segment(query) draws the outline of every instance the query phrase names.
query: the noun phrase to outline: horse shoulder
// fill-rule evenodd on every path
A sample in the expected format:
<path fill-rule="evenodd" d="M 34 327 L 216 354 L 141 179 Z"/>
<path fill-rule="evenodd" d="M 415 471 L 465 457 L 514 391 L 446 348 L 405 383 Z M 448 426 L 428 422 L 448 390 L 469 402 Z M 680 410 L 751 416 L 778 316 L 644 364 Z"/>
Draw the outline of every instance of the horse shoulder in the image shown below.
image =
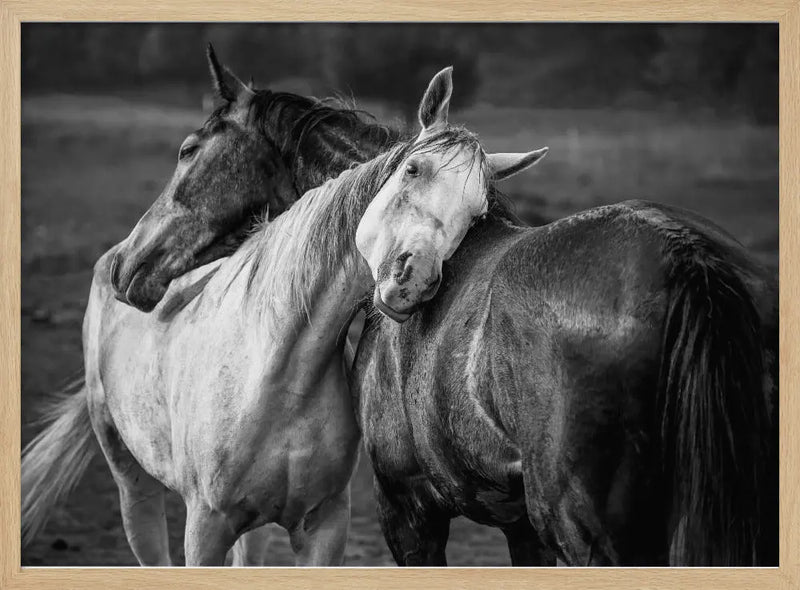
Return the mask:
<path fill-rule="evenodd" d="M 171 467 L 176 450 L 171 433 L 176 429 L 180 432 L 191 430 L 194 417 L 205 408 L 204 391 L 193 379 L 197 373 L 208 374 L 212 365 L 192 356 L 211 339 L 191 337 L 200 330 L 182 314 L 172 313 L 169 322 L 162 316 L 186 290 L 198 282 L 189 278 L 176 280 L 167 295 L 152 313 L 144 313 L 116 300 L 110 279 L 113 260 L 119 244 L 101 256 L 94 266 L 93 278 L 83 326 L 83 338 L 86 375 L 90 398 L 106 407 L 122 439 L 147 470 L 172 481 L 173 486 L 181 487 Z M 209 330 L 216 338 L 219 331 Z M 195 277 L 203 272 L 193 271 Z"/>

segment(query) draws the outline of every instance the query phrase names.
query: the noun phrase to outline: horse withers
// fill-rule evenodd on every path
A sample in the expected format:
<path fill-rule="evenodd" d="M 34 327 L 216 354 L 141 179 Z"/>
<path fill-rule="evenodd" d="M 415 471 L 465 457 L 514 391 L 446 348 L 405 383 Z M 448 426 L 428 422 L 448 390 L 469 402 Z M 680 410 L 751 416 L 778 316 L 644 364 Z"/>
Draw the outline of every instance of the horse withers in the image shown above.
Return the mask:
<path fill-rule="evenodd" d="M 588 210 L 539 228 L 518 228 L 488 183 L 489 214 L 471 229 L 472 216 L 486 204 L 465 198 L 460 186 L 438 194 L 431 187 L 448 168 L 447 156 L 431 153 L 423 164 L 411 157 L 399 167 L 424 173 L 392 177 L 370 206 L 358 230 L 359 248 L 377 280 L 373 296 L 376 309 L 389 319 L 372 316 L 362 338 L 352 377 L 365 446 L 373 464 L 381 525 L 397 562 L 408 565 L 443 565 L 450 518 L 460 515 L 503 529 L 515 564 L 554 564 L 554 555 L 571 565 L 775 565 L 777 558 L 776 362 L 777 288 L 774 277 L 719 227 L 690 212 L 646 202 L 629 202 Z M 446 72 L 429 92 L 432 102 L 419 112 L 424 134 L 431 128 L 446 129 L 451 80 Z M 492 158 L 478 153 L 466 163 L 475 184 L 490 177 Z M 408 264 L 416 259 L 427 261 L 419 272 Z M 433 199 L 416 199 L 415 192 L 436 195 Z M 438 275 L 438 263 L 453 254 Z M 443 243 L 441 233 L 458 239 Z"/>

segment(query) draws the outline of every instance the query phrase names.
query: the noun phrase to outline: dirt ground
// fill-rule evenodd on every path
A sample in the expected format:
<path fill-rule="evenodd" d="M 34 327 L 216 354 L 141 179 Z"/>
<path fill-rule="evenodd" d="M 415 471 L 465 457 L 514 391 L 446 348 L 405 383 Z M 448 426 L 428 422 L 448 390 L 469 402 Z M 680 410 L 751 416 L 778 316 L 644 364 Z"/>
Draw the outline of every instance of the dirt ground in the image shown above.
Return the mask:
<path fill-rule="evenodd" d="M 173 171 L 177 150 L 185 135 L 203 121 L 199 110 L 105 97 L 58 96 L 23 98 L 22 162 L 22 385 L 23 444 L 32 438 L 37 402 L 82 367 L 80 328 L 95 260 L 109 247 L 123 238 L 156 196 Z M 556 217 L 593 205 L 640 197 L 691 207 L 730 230 L 768 264 L 777 264 L 778 230 L 777 130 L 733 122 L 667 120 L 648 114 L 581 112 L 499 111 L 480 106 L 454 118 L 480 132 L 489 149 L 515 150 L 550 145 L 551 153 L 531 175 L 517 178 L 506 190 L 524 213 Z M 23 565 L 136 565 L 122 530 L 116 489 L 101 455 L 97 456 L 73 496 L 54 512 L 45 531 L 23 553 Z M 345 563 L 352 566 L 388 566 L 394 564 L 376 521 L 369 464 L 362 459 L 353 480 L 353 518 Z M 510 565 L 504 539 L 499 531 L 458 518 L 451 529 L 447 560 L 453 565 Z M 168 498 L 172 551 L 175 563 L 183 563 L 182 530 L 184 511 L 179 497 Z M 269 553 L 270 565 L 293 564 L 286 533 L 277 529 Z"/>

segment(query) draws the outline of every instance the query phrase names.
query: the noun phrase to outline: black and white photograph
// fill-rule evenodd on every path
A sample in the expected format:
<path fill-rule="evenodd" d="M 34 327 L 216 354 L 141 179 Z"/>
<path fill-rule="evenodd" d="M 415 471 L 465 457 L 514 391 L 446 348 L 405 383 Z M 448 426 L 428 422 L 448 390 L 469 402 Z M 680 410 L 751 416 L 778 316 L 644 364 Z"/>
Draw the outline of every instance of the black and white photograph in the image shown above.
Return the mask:
<path fill-rule="evenodd" d="M 23 566 L 693 566 L 778 566 L 779 499 L 778 307 L 779 209 L 779 29 L 776 23 L 45 23 L 21 23 L 21 537 Z"/>

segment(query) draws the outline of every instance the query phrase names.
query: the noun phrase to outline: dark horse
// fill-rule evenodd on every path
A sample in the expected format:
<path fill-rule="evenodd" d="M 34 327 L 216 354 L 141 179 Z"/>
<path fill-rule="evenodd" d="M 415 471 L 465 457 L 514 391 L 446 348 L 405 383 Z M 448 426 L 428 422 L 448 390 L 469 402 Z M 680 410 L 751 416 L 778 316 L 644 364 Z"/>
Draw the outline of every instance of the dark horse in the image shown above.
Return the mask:
<path fill-rule="evenodd" d="M 425 246 L 410 250 L 408 245 L 433 243 L 439 212 L 472 206 L 455 190 L 446 205 L 433 201 L 426 190 L 440 164 L 412 155 L 405 164 L 413 173 L 392 177 L 366 210 L 357 234 L 359 248 L 377 278 L 374 299 L 379 310 L 395 321 L 374 318 L 362 338 L 352 378 L 366 448 L 374 466 L 381 524 L 397 562 L 421 565 L 443 564 L 450 519 L 458 514 L 505 530 L 515 563 L 548 563 L 551 552 L 571 565 L 743 565 L 772 560 L 761 535 L 776 537 L 773 490 L 777 474 L 771 445 L 777 310 L 777 290 L 772 278 L 729 234 L 695 214 L 638 200 L 589 210 L 536 229 L 516 226 L 501 205 L 465 238 L 444 269 L 440 292 L 421 308 L 414 296 L 385 298 L 411 284 L 409 260 L 433 256 Z M 419 109 L 423 135 L 448 129 L 447 108 L 452 89 L 448 71 L 434 79 Z M 515 550 L 521 538 L 528 542 L 522 555 Z"/>
<path fill-rule="evenodd" d="M 459 515 L 499 527 L 506 533 L 515 563 L 537 564 L 534 529 L 542 533 L 540 542 L 570 564 L 667 565 L 670 542 L 679 531 L 670 563 L 690 565 L 777 563 L 777 505 L 776 410 L 777 316 L 775 284 L 732 238 L 686 212 L 642 202 L 629 202 L 594 210 L 539 228 L 518 228 L 498 209 L 469 233 L 445 268 L 439 294 L 402 325 L 373 315 L 362 337 L 351 383 L 359 404 L 364 442 L 374 469 L 382 526 L 398 564 L 443 566 L 450 518 Z M 514 554 L 520 536 L 531 543 L 531 554 Z"/>
<path fill-rule="evenodd" d="M 540 228 L 521 228 L 499 201 L 493 198 L 487 218 L 470 229 L 458 250 L 444 266 L 438 295 L 401 326 L 371 313 L 352 377 L 365 443 L 373 465 L 382 528 L 398 564 L 443 565 L 450 518 L 460 514 L 504 530 L 514 564 L 552 564 L 556 554 L 569 564 L 775 564 L 777 560 L 777 286 L 773 276 L 756 263 L 732 237 L 706 220 L 688 212 L 650 203 L 632 202 L 591 210 Z M 235 138 L 257 136 L 264 147 L 281 151 L 299 194 L 354 163 L 374 156 L 397 137 L 385 128 L 293 95 L 234 90 L 211 55 L 212 71 L 225 105 L 207 122 L 197 150 L 229 159 L 235 171 L 260 157 L 257 149 L 237 150 Z M 162 296 L 169 279 L 204 260 L 187 243 L 163 245 L 163 237 L 146 248 L 134 239 L 120 253 L 114 280 L 119 296 L 147 310 Z M 239 207 L 224 225 L 216 222 L 227 206 L 210 193 L 195 190 L 180 220 L 199 220 L 210 230 L 208 243 L 224 243 L 250 220 L 251 209 Z M 183 254 L 188 263 L 160 271 L 159 260 Z"/>

